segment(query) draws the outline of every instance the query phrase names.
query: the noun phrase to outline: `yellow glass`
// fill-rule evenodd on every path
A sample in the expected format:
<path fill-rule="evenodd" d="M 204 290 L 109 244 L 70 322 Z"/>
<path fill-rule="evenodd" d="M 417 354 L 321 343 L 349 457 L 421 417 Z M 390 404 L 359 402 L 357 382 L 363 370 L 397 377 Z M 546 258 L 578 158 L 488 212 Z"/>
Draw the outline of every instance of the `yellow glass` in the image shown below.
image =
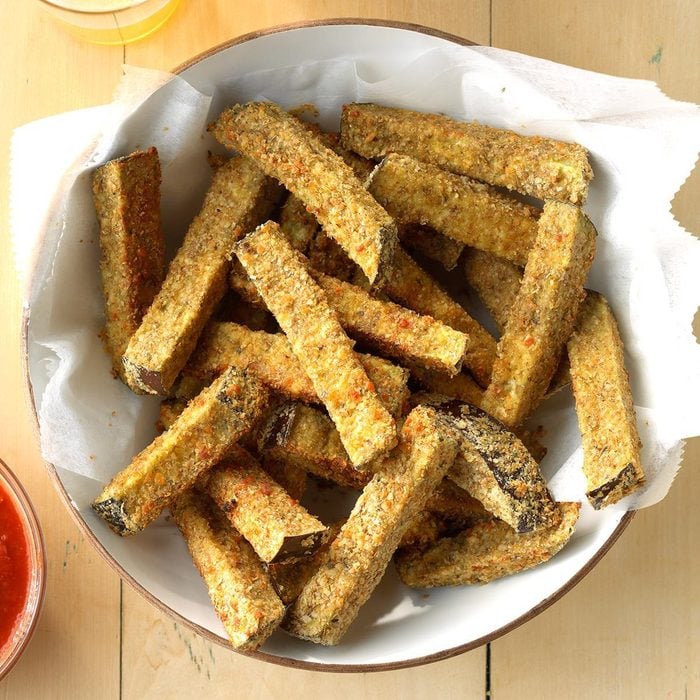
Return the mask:
<path fill-rule="evenodd" d="M 121 45 L 134 42 L 147 37 L 161 27 L 171 16 L 181 0 L 39 0 L 40 4 L 55 18 L 78 37 L 93 43 L 108 45 Z"/>

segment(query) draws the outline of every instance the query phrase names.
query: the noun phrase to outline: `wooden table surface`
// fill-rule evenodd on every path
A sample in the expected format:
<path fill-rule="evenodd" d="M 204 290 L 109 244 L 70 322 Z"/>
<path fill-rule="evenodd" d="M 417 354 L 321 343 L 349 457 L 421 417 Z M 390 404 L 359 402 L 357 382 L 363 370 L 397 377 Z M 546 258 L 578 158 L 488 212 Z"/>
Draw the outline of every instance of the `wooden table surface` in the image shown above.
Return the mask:
<path fill-rule="evenodd" d="M 48 589 L 43 616 L 28 651 L 0 687 L 0 698 L 225 698 L 327 698 L 332 693 L 344 698 L 496 698 L 700 698 L 700 507 L 699 440 L 690 441 L 684 466 L 665 502 L 639 514 L 614 548 L 582 583 L 539 617 L 491 644 L 455 658 L 419 668 L 373 674 L 325 674 L 283 668 L 248 659 L 207 642 L 171 621 L 125 585 L 79 533 L 49 481 L 37 448 L 24 393 L 18 334 L 21 303 L 6 225 L 2 226 L 4 255 L 0 259 L 0 325 L 5 340 L 0 348 L 0 455 L 21 476 L 38 510 L 48 547 Z M 587 0 L 527 0 L 363 1 L 185 0 L 167 26 L 148 40 L 124 47 L 97 47 L 70 38 L 30 0 L 0 3 L 0 26 L 4 27 L 0 66 L 0 138 L 9 164 L 9 138 L 13 127 L 50 114 L 108 102 L 125 64 L 167 69 L 218 43 L 259 28 L 300 20 L 335 17 L 370 17 L 421 23 L 480 42 L 594 70 L 654 80 L 672 97 L 700 103 L 700 4 L 695 0 Z M 686 228 L 700 233 L 700 168 L 696 170 L 672 203 L 675 215 Z M 0 169 L 0 206 L 3 225 L 8 219 L 8 167 Z"/>

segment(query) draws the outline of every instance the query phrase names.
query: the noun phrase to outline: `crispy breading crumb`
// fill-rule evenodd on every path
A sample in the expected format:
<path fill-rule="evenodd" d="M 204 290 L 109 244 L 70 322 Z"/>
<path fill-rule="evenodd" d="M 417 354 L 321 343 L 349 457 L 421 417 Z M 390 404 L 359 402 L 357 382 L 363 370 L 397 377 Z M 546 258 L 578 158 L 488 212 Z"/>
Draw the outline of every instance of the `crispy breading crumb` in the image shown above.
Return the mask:
<path fill-rule="evenodd" d="M 436 114 L 426 114 L 404 109 L 384 107 L 372 104 L 344 104 L 341 119 L 341 140 L 344 146 L 368 158 L 380 158 L 392 153 L 406 154 L 456 173 L 468 176 L 542 199 L 554 199 L 579 204 L 585 202 L 589 182 L 593 176 L 586 150 L 578 144 L 566 143 L 538 136 L 522 136 L 513 132 L 473 122 L 461 122 Z"/>
<path fill-rule="evenodd" d="M 539 233 L 525 269 L 522 282 L 509 317 L 505 331 L 497 346 L 497 357 L 493 367 L 492 378 L 481 404 L 482 408 L 509 426 L 517 426 L 535 410 L 544 396 L 559 363 L 564 346 L 573 329 L 580 304 L 584 296 L 584 283 L 595 253 L 596 232 L 591 222 L 578 207 L 555 201 L 548 201 L 539 222 Z"/>
<path fill-rule="evenodd" d="M 289 610 L 283 625 L 290 634 L 328 645 L 337 644 L 381 578 L 403 534 L 425 505 L 429 496 L 441 480 L 455 456 L 456 446 L 451 437 L 442 429 L 433 409 L 421 405 L 409 414 L 403 427 L 399 446 L 377 467 L 375 475 L 363 491 L 348 519 L 324 556 L 317 572 L 313 575 Z"/>
<path fill-rule="evenodd" d="M 251 651 L 259 648 L 278 626 L 284 614 L 284 606 L 275 592 L 268 574 L 248 543 L 226 520 L 206 496 L 193 491 L 186 491 L 171 504 L 171 513 L 186 542 L 195 565 L 205 582 L 214 608 L 224 627 L 234 648 Z"/>
<path fill-rule="evenodd" d="M 292 248 L 279 231 L 279 225 L 269 222 L 248 235 L 234 247 L 235 252 L 286 335 L 293 351 L 337 427 L 344 445 L 355 466 L 363 466 L 396 444 L 396 427 L 393 419 L 378 397 L 375 386 L 369 379 L 324 292 L 313 280 L 300 254 Z"/>
<path fill-rule="evenodd" d="M 402 581 L 412 588 L 426 588 L 472 584 L 483 584 L 531 568 L 548 560 L 563 548 L 573 533 L 578 518 L 580 503 L 557 503 L 560 516 L 554 524 L 545 529 L 525 534 L 516 534 L 507 524 L 497 520 L 484 520 L 454 537 L 441 539 L 434 545 L 426 549 L 410 548 L 396 554 L 396 567 Z"/>
<path fill-rule="evenodd" d="M 645 482 L 640 455 L 641 443 L 636 426 L 636 419 L 628 375 L 624 365 L 624 349 L 613 313 L 604 297 L 596 292 L 588 292 L 579 314 L 577 325 L 567 345 L 571 366 L 571 373 L 577 416 L 582 437 L 584 457 L 584 472 L 587 483 L 587 495 L 594 508 L 599 509 L 612 504 L 631 493 Z"/>

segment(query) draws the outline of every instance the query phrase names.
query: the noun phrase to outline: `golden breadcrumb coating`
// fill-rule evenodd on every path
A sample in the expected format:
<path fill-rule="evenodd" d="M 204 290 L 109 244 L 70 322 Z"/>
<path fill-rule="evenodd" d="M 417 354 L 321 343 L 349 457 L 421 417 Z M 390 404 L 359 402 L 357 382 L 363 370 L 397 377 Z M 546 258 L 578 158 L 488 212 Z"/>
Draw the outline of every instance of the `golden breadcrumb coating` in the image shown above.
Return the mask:
<path fill-rule="evenodd" d="M 279 181 L 303 202 L 329 235 L 341 245 L 351 259 L 359 265 L 371 283 L 381 286 L 386 268 L 391 262 L 397 239 L 396 226 L 393 220 L 367 192 L 348 165 L 303 124 L 273 103 L 252 102 L 244 105 L 237 105 L 223 112 L 210 130 L 223 145 L 232 148 L 256 161 L 262 170 Z"/>
<path fill-rule="evenodd" d="M 164 238 L 161 225 L 160 206 L 161 169 L 157 149 L 152 147 L 109 162 L 95 170 L 92 183 L 93 199 L 99 223 L 101 256 L 100 268 L 105 305 L 105 344 L 112 358 L 113 370 L 125 381 L 122 358 L 129 342 L 158 291 L 163 280 L 165 263 Z"/>
<path fill-rule="evenodd" d="M 251 547 L 217 510 L 208 497 L 194 491 L 187 491 L 174 500 L 171 506 L 171 513 L 186 542 L 194 563 L 205 583 L 214 608 L 225 629 L 234 648 L 249 651 L 259 648 L 279 625 L 285 610 L 273 587 L 269 576 Z"/>
<path fill-rule="evenodd" d="M 539 233 L 524 272 L 523 279 L 502 337 L 499 342 L 491 380 L 481 404 L 483 409 L 509 426 L 517 426 L 535 410 L 546 393 L 559 362 L 565 345 L 573 329 L 580 304 L 584 296 L 584 284 L 595 253 L 596 231 L 592 224 L 578 207 L 555 201 L 548 201 L 539 223 Z"/>
<path fill-rule="evenodd" d="M 199 335 L 227 288 L 227 276 L 230 265 L 229 258 L 234 242 L 268 215 L 278 196 L 278 187 L 251 162 L 236 156 L 216 171 L 199 213 L 192 223 L 176 256 L 169 266 L 165 281 L 138 329 L 132 337 L 124 356 L 124 368 L 129 385 L 144 392 L 166 395 L 196 344 Z"/>
<path fill-rule="evenodd" d="M 363 466 L 396 444 L 396 427 L 393 419 L 378 397 L 375 386 L 369 379 L 324 292 L 311 277 L 302 256 L 289 245 L 274 222 L 269 222 L 248 235 L 235 246 L 235 252 L 286 335 L 293 351 L 337 427 L 344 445 L 355 466 Z"/>
<path fill-rule="evenodd" d="M 337 644 L 380 580 L 405 531 L 423 508 L 455 457 L 456 444 L 442 428 L 439 420 L 431 408 L 420 406 L 410 413 L 403 427 L 399 447 L 385 459 L 361 494 L 352 512 L 323 558 L 318 570 L 310 579 L 288 611 L 283 626 L 290 634 L 328 645 Z"/>
<path fill-rule="evenodd" d="M 439 167 L 542 199 L 553 199 L 578 204 L 584 203 L 593 174 L 587 158 L 587 150 L 578 144 L 562 142 L 539 136 L 522 136 L 513 132 L 473 122 L 462 122 L 437 114 L 426 114 L 404 109 L 383 107 L 378 105 L 353 103 L 344 105 L 341 120 L 341 141 L 345 147 L 367 158 L 381 158 L 391 153 L 405 154 Z"/>
<path fill-rule="evenodd" d="M 131 463 L 114 477 L 92 504 L 93 509 L 120 535 L 134 534 L 156 519 L 172 499 L 190 487 L 200 475 L 223 458 L 231 446 L 251 431 L 262 414 L 268 400 L 268 392 L 257 379 L 236 369 L 229 369 L 198 396 L 192 400 L 166 432 L 160 435 L 134 458 Z"/>
<path fill-rule="evenodd" d="M 618 501 L 631 493 L 645 482 L 640 456 L 641 442 L 637 431 L 634 406 L 627 372 L 624 365 L 624 350 L 615 318 L 605 298 L 597 293 L 589 291 L 579 313 L 576 327 L 567 345 L 571 366 L 571 374 L 578 421 L 582 436 L 587 495 L 594 508 L 599 509 Z"/>

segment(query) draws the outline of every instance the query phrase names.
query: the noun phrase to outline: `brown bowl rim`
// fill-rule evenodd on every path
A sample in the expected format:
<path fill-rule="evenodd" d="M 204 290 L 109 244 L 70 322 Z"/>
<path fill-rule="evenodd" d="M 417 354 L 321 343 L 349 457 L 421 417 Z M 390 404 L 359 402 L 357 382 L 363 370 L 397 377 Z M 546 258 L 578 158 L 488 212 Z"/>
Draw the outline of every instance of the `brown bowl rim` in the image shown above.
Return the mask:
<path fill-rule="evenodd" d="M 373 664 L 328 664 L 276 656 L 262 651 L 246 652 L 233 649 L 228 641 L 205 628 L 185 618 L 153 595 L 119 565 L 97 538 L 72 502 L 53 464 L 44 461 L 46 468 L 56 489 L 80 531 L 118 575 L 159 610 L 209 641 L 246 656 L 289 668 L 334 673 L 360 673 L 396 670 L 420 666 L 450 658 L 475 649 L 508 633 L 537 616 L 571 590 L 594 568 L 620 537 L 635 515 L 634 511 L 627 512 L 602 546 L 578 573 L 556 591 L 525 613 L 509 623 L 475 640 L 431 654 L 406 660 Z M 434 28 L 412 23 L 376 19 L 354 18 L 333 18 L 288 23 L 250 32 L 219 44 L 178 65 L 172 73 L 179 74 L 214 54 L 229 48 L 261 37 L 297 29 L 324 26 L 374 26 L 400 29 L 436 37 L 461 46 L 473 46 L 477 44 L 461 37 Z M 25 380 L 36 437 L 39 438 L 39 422 L 28 368 L 28 334 L 30 309 L 24 306 L 21 322 L 21 350 Z"/>

